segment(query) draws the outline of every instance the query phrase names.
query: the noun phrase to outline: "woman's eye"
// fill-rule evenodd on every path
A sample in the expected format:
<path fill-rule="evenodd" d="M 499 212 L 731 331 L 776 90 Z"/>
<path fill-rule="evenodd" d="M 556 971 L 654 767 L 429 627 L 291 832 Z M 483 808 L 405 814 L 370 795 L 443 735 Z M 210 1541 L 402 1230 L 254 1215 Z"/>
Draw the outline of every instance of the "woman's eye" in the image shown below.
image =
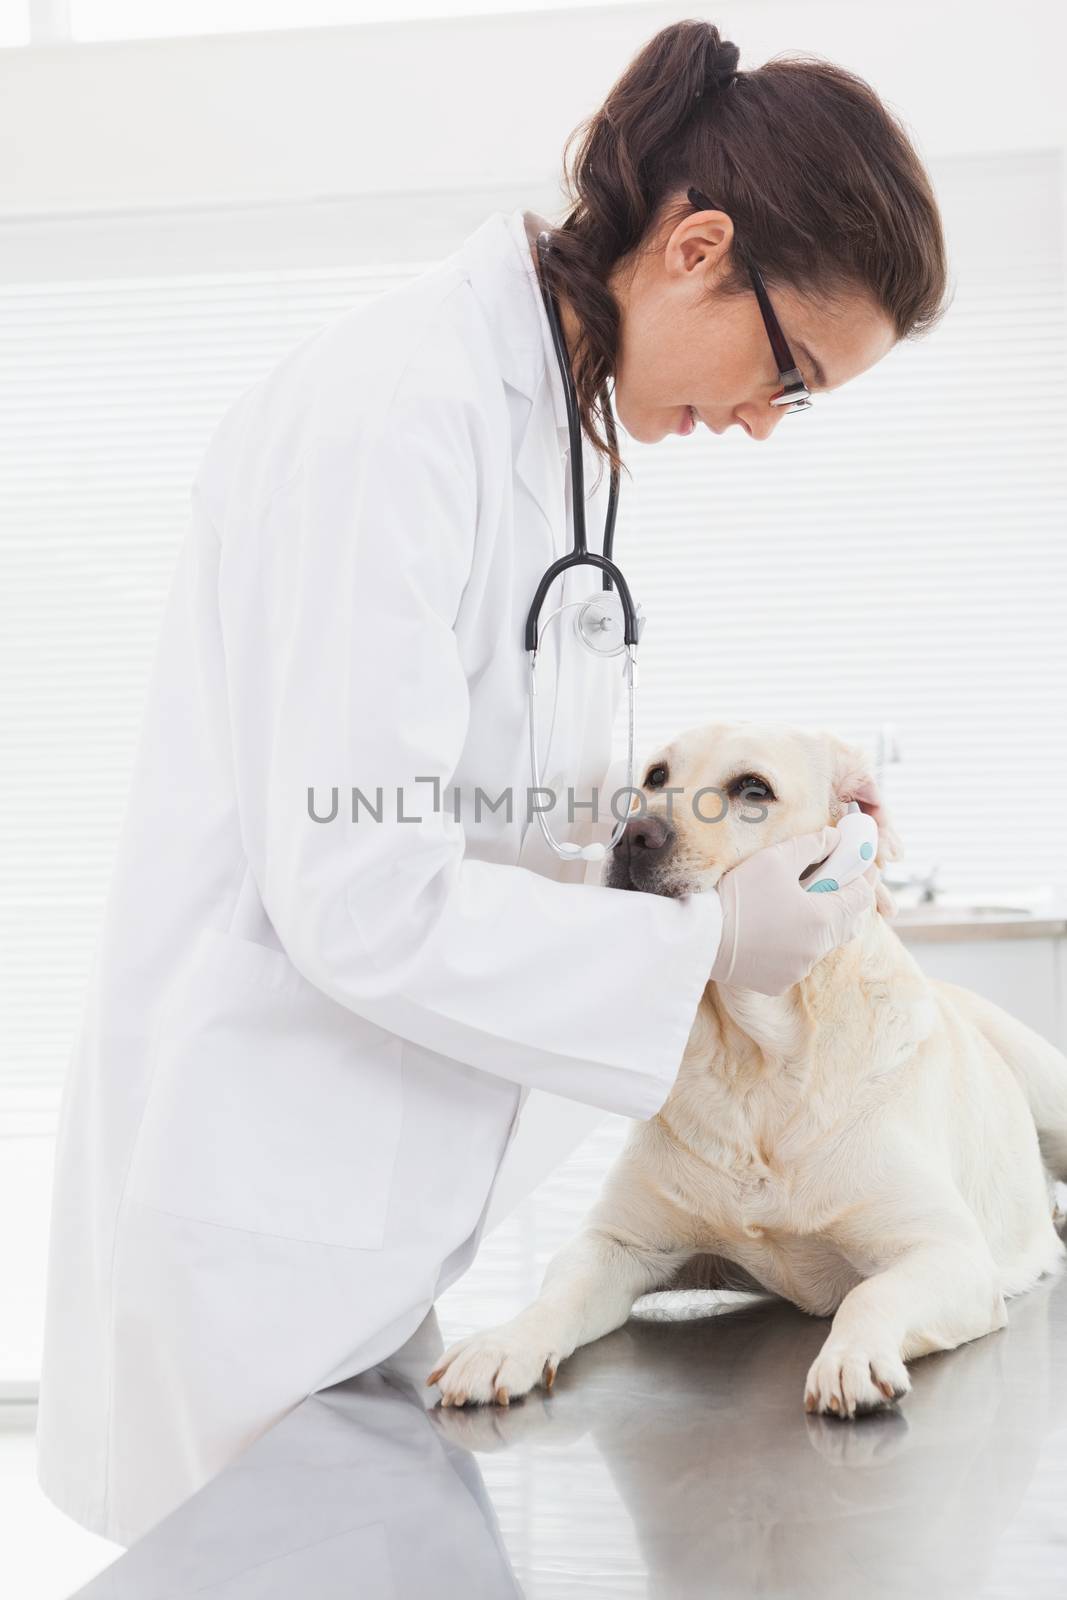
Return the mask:
<path fill-rule="evenodd" d="M 729 793 L 743 798 L 747 801 L 773 801 L 775 797 L 772 787 L 766 780 L 755 774 L 745 774 L 734 781 L 730 788 Z"/>
<path fill-rule="evenodd" d="M 650 768 L 645 778 L 645 786 L 654 789 L 662 788 L 667 783 L 668 770 L 665 764 L 659 764 Z"/>

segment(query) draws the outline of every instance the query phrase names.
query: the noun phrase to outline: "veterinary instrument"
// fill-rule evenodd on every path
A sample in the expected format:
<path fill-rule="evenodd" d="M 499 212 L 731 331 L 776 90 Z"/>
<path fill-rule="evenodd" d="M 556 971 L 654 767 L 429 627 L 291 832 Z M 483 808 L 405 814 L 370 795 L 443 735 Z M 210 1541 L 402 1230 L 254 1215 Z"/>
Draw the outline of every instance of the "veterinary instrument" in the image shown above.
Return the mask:
<path fill-rule="evenodd" d="M 839 841 L 824 862 L 815 869 L 817 880 L 804 886 L 807 892 L 833 892 L 852 881 L 868 868 L 876 855 L 878 839 L 878 829 L 874 818 L 861 810 L 857 802 L 853 801 L 833 831 L 839 836 Z"/>
<path fill-rule="evenodd" d="M 529 659 L 529 722 L 531 767 L 535 790 L 542 787 L 536 735 L 536 666 L 544 627 L 565 610 L 576 609 L 575 630 L 585 649 L 606 657 L 624 655 L 628 695 L 626 788 L 633 790 L 634 765 L 636 648 L 645 620 L 640 606 L 635 606 L 622 573 L 612 559 L 620 474 L 613 462 L 601 554 L 587 548 L 584 508 L 584 478 L 581 429 L 576 394 L 556 299 L 544 275 L 539 280 L 566 395 L 570 456 L 573 533 L 572 549 L 548 568 L 538 586 L 525 623 L 525 646 Z M 601 568 L 604 595 L 560 605 L 540 624 L 540 612 L 550 585 L 568 568 L 585 565 Z M 628 812 L 618 820 L 609 842 L 584 845 L 555 839 L 543 811 L 537 810 L 538 821 L 545 840 L 558 855 L 566 859 L 602 860 L 619 840 L 628 820 Z M 618 448 L 615 422 L 606 387 L 600 393 L 601 408 L 611 449 Z M 543 267 L 552 244 L 549 232 L 543 230 L 535 240 L 539 260 Z"/>

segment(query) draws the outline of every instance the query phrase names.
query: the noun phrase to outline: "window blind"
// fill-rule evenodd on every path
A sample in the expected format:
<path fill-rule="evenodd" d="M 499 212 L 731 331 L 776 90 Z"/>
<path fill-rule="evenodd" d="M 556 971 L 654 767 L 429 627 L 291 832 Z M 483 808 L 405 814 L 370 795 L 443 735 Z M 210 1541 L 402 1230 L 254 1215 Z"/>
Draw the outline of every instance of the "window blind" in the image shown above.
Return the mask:
<path fill-rule="evenodd" d="M 211 432 L 232 399 L 322 323 L 416 268 L 383 264 L 376 269 L 245 272 L 0 285 L 0 561 L 0 760 L 4 793 L 0 851 L 0 962 L 6 995 L 0 1011 L 0 1084 L 59 1088 L 76 1027 L 126 799 L 135 741 L 166 590 L 187 517 L 191 482 Z"/>

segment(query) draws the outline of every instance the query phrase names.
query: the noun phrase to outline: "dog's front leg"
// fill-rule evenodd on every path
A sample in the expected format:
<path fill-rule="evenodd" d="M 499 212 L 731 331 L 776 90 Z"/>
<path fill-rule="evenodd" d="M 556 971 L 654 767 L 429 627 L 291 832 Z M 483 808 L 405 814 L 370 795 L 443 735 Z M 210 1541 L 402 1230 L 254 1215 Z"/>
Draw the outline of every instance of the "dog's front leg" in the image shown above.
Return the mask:
<path fill-rule="evenodd" d="M 550 1389 L 558 1364 L 579 1347 L 607 1334 L 626 1322 L 636 1298 L 663 1283 L 692 1250 L 668 1251 L 629 1244 L 601 1229 L 588 1228 L 565 1246 L 548 1264 L 539 1298 L 509 1322 L 460 1341 L 448 1350 L 426 1383 L 439 1383 L 443 1406 L 494 1401 L 504 1405 L 542 1382 Z"/>
<path fill-rule="evenodd" d="M 805 1409 L 848 1417 L 894 1402 L 911 1388 L 904 1361 L 939 1350 L 948 1350 L 1003 1327 L 1007 1319 L 996 1266 L 975 1218 L 956 1195 L 939 1211 L 920 1190 L 897 1208 L 892 1204 L 853 1211 L 836 1240 L 853 1259 L 871 1252 L 874 1237 L 888 1239 L 887 1264 L 847 1294 L 834 1317 L 828 1338 L 809 1371 L 805 1386 Z"/>

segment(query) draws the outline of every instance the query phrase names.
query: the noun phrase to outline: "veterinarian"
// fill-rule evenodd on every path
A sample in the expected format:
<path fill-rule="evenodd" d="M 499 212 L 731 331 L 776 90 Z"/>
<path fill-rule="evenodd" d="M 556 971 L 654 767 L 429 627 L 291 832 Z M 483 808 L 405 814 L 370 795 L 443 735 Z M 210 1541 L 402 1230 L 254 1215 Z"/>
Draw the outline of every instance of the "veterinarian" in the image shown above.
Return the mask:
<path fill-rule="evenodd" d="M 567 408 L 542 290 L 557 295 L 582 425 L 587 482 L 606 458 L 596 396 L 611 378 L 617 417 L 636 440 L 737 426 L 757 440 L 806 423 L 778 401 L 840 387 L 932 320 L 945 287 L 941 234 L 927 178 L 901 129 L 866 85 L 830 65 L 779 62 L 748 72 L 711 25 L 681 21 L 648 42 L 589 124 L 572 172 L 575 202 L 561 229 L 526 211 L 493 215 L 445 262 L 328 325 L 239 398 L 217 428 L 200 469 L 162 626 L 110 897 L 62 1105 L 56 1159 L 37 1461 L 43 1490 L 79 1523 L 128 1545 L 310 1393 L 370 1367 L 400 1347 L 475 1255 L 495 1177 L 531 1087 L 635 1118 L 651 1118 L 668 1094 L 708 977 L 777 994 L 853 933 L 874 903 L 873 872 L 832 895 L 805 894 L 796 879 L 829 849 L 829 830 L 754 854 L 705 894 L 677 900 L 582 883 L 584 867 L 551 851 L 523 804 L 531 781 L 524 621 L 543 573 L 571 544 Z M 604 776 L 623 677 L 563 628 L 538 678 L 541 769 L 549 785 L 587 790 Z M 569 571 L 550 604 L 600 591 L 597 572 Z M 608 473 L 588 501 L 594 539 L 603 525 Z M 784 373 L 770 333 L 775 320 L 798 370 Z M 542 281 L 534 244 L 547 227 L 553 244 Z M 479 790 L 497 804 L 453 814 Z"/>

